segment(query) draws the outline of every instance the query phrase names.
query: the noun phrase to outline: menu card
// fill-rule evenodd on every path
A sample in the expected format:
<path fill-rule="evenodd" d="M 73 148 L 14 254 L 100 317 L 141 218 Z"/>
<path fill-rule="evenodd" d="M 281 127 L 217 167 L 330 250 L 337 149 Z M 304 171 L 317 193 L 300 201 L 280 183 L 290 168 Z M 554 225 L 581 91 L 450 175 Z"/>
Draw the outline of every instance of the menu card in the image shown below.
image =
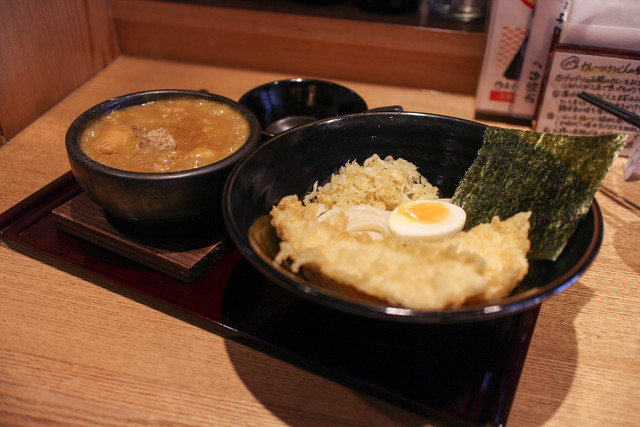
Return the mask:
<path fill-rule="evenodd" d="M 624 133 L 628 135 L 627 143 L 620 156 L 629 156 L 634 145 L 640 145 L 640 129 L 578 98 L 577 94 L 584 91 L 597 96 L 635 114 L 640 114 L 640 56 L 639 52 L 618 51 L 607 49 L 582 48 L 578 46 L 558 46 L 553 52 L 547 78 L 534 123 L 535 130 L 543 132 L 591 136 L 612 133 Z"/>

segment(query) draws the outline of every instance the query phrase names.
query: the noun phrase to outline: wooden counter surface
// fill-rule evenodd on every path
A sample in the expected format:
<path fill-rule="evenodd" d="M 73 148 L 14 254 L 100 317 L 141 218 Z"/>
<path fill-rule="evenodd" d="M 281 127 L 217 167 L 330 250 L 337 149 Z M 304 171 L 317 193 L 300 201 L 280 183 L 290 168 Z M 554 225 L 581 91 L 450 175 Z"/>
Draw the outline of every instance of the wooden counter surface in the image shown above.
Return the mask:
<path fill-rule="evenodd" d="M 322 426 L 329 425 L 396 426 L 428 426 L 428 420 L 228 340 L 74 276 L 8 248 L 3 241 L 0 246 L 0 425 L 267 425 Z M 640 419 L 640 261 L 640 182 L 625 182 L 621 173 L 626 159 L 618 158 L 597 197 L 605 220 L 604 241 L 596 261 L 576 284 L 543 304 L 509 419 L 510 426 L 635 425 Z M 205 89 L 237 100 L 249 88 L 269 81 L 294 76 L 121 57 L 69 96 L 0 149 L 0 211 L 4 211 L 69 170 L 63 143 L 66 128 L 79 113 L 102 100 L 125 93 L 148 89 L 169 88 Z M 371 107 L 400 104 L 408 111 L 431 112 L 473 119 L 474 97 L 340 81 L 360 93 Z"/>

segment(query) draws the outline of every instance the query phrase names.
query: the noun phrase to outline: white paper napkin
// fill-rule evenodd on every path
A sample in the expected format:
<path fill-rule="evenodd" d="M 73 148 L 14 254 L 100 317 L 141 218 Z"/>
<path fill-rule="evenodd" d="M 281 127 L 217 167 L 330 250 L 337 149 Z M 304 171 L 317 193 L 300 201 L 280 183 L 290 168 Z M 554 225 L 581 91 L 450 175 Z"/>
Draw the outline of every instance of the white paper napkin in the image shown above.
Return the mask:
<path fill-rule="evenodd" d="M 570 12 L 563 26 L 559 41 L 562 43 L 596 47 L 623 49 L 635 51 L 640 50 L 640 1 L 636 0 L 572 0 Z"/>

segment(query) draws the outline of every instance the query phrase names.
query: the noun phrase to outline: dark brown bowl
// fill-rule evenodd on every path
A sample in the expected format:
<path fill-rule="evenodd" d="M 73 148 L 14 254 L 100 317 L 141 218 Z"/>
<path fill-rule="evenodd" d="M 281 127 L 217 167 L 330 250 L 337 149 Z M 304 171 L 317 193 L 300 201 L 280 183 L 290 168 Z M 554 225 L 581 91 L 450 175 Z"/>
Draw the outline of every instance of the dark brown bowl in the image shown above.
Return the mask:
<path fill-rule="evenodd" d="M 532 261 L 528 275 L 510 295 L 497 303 L 467 305 L 459 308 L 427 311 L 390 306 L 347 288 L 335 288 L 302 274 L 295 274 L 272 261 L 278 250 L 278 240 L 266 217 L 283 196 L 294 194 L 301 196 L 307 193 L 316 181 L 323 181 L 349 161 L 361 162 L 373 154 L 401 157 L 417 165 L 419 172 L 440 189 L 440 197 L 451 197 L 466 171 L 475 159 L 483 141 L 486 125 L 462 119 L 421 113 L 376 112 L 348 115 L 304 125 L 281 134 L 266 142 L 239 163 L 228 178 L 223 197 L 223 215 L 229 234 L 244 256 L 262 273 L 277 284 L 314 302 L 351 313 L 380 319 L 422 323 L 437 323 L 479 321 L 508 315 L 535 307 L 547 298 L 565 289 L 577 280 L 593 261 L 600 247 L 603 230 L 602 218 L 596 200 L 556 261 Z"/>
<path fill-rule="evenodd" d="M 260 126 L 254 114 L 239 103 L 222 96 L 201 91 L 183 90 L 154 90 L 123 95 L 103 102 L 87 110 L 72 122 L 66 133 L 66 148 L 72 172 L 82 190 L 96 203 L 104 209 L 110 219 L 124 227 L 142 231 L 168 231 L 181 228 L 220 216 L 222 190 L 225 180 L 235 164 L 261 142 Z M 184 97 L 210 100 L 230 105 L 240 111 L 249 122 L 250 134 L 245 144 L 233 154 L 215 163 L 197 168 L 178 172 L 156 173 L 133 172 L 106 166 L 88 157 L 78 146 L 78 140 L 84 129 L 92 122 L 109 112 L 163 99 Z"/>

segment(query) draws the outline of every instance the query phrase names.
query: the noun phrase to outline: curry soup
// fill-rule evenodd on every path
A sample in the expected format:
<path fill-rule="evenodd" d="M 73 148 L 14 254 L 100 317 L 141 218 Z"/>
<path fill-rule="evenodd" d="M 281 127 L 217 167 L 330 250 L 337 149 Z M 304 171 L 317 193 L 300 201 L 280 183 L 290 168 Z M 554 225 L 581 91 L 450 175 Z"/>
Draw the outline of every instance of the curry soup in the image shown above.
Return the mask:
<path fill-rule="evenodd" d="M 249 123 L 240 111 L 224 103 L 207 100 L 188 98 L 180 98 L 155 101 L 145 104 L 111 112 L 89 125 L 83 132 L 78 145 L 89 157 L 102 164 L 119 169 L 140 172 L 172 172 L 196 168 L 216 162 L 236 152 L 247 140 L 250 134 Z"/>

